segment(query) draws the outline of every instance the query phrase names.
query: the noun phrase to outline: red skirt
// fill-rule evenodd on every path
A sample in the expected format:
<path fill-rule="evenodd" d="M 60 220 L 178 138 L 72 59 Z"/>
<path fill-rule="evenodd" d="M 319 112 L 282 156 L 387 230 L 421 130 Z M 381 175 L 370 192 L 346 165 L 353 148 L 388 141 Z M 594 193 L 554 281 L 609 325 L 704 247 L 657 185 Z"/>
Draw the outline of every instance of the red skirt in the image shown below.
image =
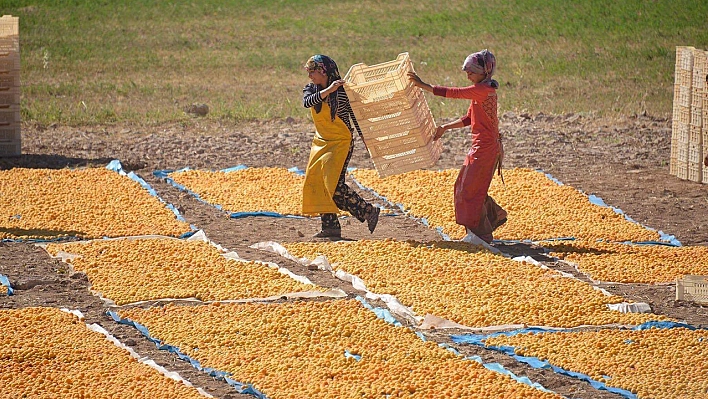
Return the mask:
<path fill-rule="evenodd" d="M 506 220 L 506 213 L 487 193 L 493 177 L 499 152 L 499 146 L 481 147 L 477 145 L 473 145 L 468 154 L 455 182 L 454 197 L 456 222 L 464 226 L 476 235 L 486 241 L 492 241 L 491 233 Z"/>

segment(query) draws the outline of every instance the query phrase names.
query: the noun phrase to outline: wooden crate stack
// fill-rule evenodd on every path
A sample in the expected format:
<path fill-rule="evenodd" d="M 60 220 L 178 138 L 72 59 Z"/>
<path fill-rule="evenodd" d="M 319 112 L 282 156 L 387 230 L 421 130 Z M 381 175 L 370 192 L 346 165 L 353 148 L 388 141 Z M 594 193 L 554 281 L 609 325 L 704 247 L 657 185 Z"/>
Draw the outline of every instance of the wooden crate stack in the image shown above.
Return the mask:
<path fill-rule="evenodd" d="M 400 53 L 396 60 L 370 66 L 363 64 L 354 64 L 344 77 L 346 91 L 366 144 L 378 173 L 382 177 L 424 168 L 435 165 L 442 151 L 441 142 L 431 140 L 436 130 L 435 123 L 422 90 L 411 83 L 407 75 L 413 68 L 408 53 Z"/>
<path fill-rule="evenodd" d="M 6 15 L 0 18 L 0 156 L 21 156 L 20 106 L 20 65 L 19 42 L 19 18 Z"/>
<path fill-rule="evenodd" d="M 672 126 L 672 135 L 670 173 L 682 179 L 698 182 L 708 183 L 708 169 L 702 163 L 708 149 L 708 126 L 706 117 L 708 117 L 708 86 L 706 79 L 708 72 L 708 52 L 690 47 L 678 46 L 676 54 L 675 81 Z"/>

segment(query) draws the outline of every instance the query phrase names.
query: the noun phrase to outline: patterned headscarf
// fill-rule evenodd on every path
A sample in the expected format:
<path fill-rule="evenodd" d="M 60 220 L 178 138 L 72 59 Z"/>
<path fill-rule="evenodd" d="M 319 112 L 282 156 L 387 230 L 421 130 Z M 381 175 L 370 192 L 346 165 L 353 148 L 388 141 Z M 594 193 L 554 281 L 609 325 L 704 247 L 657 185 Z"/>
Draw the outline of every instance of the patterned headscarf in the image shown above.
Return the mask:
<path fill-rule="evenodd" d="M 327 84 L 328 86 L 334 81 L 341 79 L 336 62 L 326 55 L 317 54 L 309 58 L 304 67 L 309 72 L 319 70 L 323 72 L 327 77 Z M 330 109 L 332 122 L 335 120 L 338 104 L 338 98 L 340 92 L 344 93 L 344 88 L 340 86 L 338 90 L 328 96 L 328 102 Z M 322 107 L 321 103 L 316 105 L 315 106 L 315 111 L 319 113 Z M 326 87 L 318 87 L 319 90 L 323 90 Z"/>
<path fill-rule="evenodd" d="M 490 77 L 496 72 L 496 60 L 494 55 L 486 49 L 469 55 L 465 60 L 462 67 L 462 71 L 485 75 L 485 79 L 478 84 L 486 84 L 497 89 L 499 87 L 498 82 Z"/>

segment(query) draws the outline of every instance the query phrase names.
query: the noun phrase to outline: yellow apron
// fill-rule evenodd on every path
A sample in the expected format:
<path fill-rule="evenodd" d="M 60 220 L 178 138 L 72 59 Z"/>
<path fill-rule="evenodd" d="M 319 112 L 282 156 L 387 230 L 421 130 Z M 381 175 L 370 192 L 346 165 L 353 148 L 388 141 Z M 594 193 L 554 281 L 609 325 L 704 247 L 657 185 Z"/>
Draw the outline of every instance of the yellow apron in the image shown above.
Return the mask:
<path fill-rule="evenodd" d="M 315 112 L 314 107 L 310 108 L 316 130 L 312 145 L 303 187 L 302 213 L 309 215 L 325 213 L 338 213 L 338 209 L 333 200 L 333 196 L 342 170 L 348 154 L 352 139 L 352 135 L 347 127 L 339 117 L 335 117 L 335 121 L 331 121 L 330 107 L 325 99 L 319 113 Z"/>

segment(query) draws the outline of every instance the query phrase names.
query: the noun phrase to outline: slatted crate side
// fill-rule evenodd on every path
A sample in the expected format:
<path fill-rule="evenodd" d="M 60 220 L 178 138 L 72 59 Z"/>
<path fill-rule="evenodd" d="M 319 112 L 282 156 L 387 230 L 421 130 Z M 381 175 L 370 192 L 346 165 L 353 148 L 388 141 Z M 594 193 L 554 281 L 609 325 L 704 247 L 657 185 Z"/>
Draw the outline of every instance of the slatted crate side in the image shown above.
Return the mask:
<path fill-rule="evenodd" d="M 703 151 L 701 141 L 696 143 L 689 143 L 688 150 L 688 156 L 687 161 L 690 163 L 702 163 L 703 159 Z"/>
<path fill-rule="evenodd" d="M 380 157 L 372 158 L 375 167 L 380 177 L 384 177 L 429 167 L 434 166 L 437 162 L 442 151 L 441 140 L 435 141 L 431 141 L 425 146 L 411 149 L 401 153 L 388 155 Z"/>
<path fill-rule="evenodd" d="M 674 89 L 674 106 L 690 107 L 692 104 L 692 90 L 690 86 L 684 86 L 676 85 Z"/>
<path fill-rule="evenodd" d="M 694 87 L 691 91 L 690 98 L 690 102 L 691 108 L 697 108 L 701 110 L 708 104 L 705 103 L 706 99 L 706 94 L 704 88 L 698 88 Z"/>
<path fill-rule="evenodd" d="M 20 105 L 20 87 L 16 87 L 6 90 L 0 90 L 0 109 L 5 108 L 9 108 L 14 105 Z"/>
<path fill-rule="evenodd" d="M 17 142 L 21 140 L 21 128 L 19 124 L 15 123 L 10 125 L 0 126 L 0 143 Z"/>
<path fill-rule="evenodd" d="M 701 304 L 708 305 L 708 276 L 701 276 L 687 275 L 676 281 L 676 300 L 692 301 Z"/>
<path fill-rule="evenodd" d="M 370 119 L 379 117 L 393 113 L 411 108 L 417 103 L 421 101 L 424 96 L 421 89 L 411 85 L 411 87 L 401 91 L 398 91 L 375 100 L 366 102 L 358 101 L 349 101 L 357 119 Z"/>
<path fill-rule="evenodd" d="M 7 108 L 0 108 L 0 126 L 5 126 L 15 124 L 19 124 L 21 120 L 20 117 L 20 109 L 19 105 L 13 105 Z"/>
<path fill-rule="evenodd" d="M 691 126 L 702 127 L 703 123 L 702 121 L 703 119 L 703 112 L 702 108 L 691 107 L 690 116 L 690 124 Z"/>
<path fill-rule="evenodd" d="M 0 37 L 15 36 L 19 35 L 19 17 L 14 17 L 9 15 L 5 15 L 0 18 Z"/>
<path fill-rule="evenodd" d="M 15 140 L 17 141 L 4 142 L 0 142 L 0 157 L 16 157 L 21 155 L 21 140 Z"/>
<path fill-rule="evenodd" d="M 702 183 L 704 184 L 708 184 L 708 167 L 705 166 L 705 163 L 702 168 Z"/>
<path fill-rule="evenodd" d="M 691 119 L 691 107 L 685 107 L 678 105 L 674 105 L 673 116 L 672 123 L 677 123 L 682 124 L 687 126 L 690 125 Z"/>
<path fill-rule="evenodd" d="M 379 137 L 383 135 L 389 135 L 402 128 L 407 129 L 420 126 L 427 120 L 432 118 L 432 116 L 426 102 L 422 96 L 422 101 L 415 103 L 411 108 L 402 110 L 389 114 L 373 118 L 361 118 L 354 112 L 365 139 L 371 137 Z"/>
<path fill-rule="evenodd" d="M 695 48 L 688 46 L 677 46 L 676 51 L 676 68 L 680 70 L 691 71 L 693 70 L 694 52 Z"/>
<path fill-rule="evenodd" d="M 702 162 L 698 163 L 688 162 L 687 169 L 687 180 L 700 183 L 702 182 L 702 171 L 703 167 Z"/>
<path fill-rule="evenodd" d="M 689 142 L 690 136 L 690 125 L 686 123 L 676 122 L 672 122 L 672 142 L 676 141 L 685 142 Z"/>
<path fill-rule="evenodd" d="M 20 58 L 17 56 L 9 56 L 7 57 L 0 57 L 0 73 L 6 74 L 7 73 L 19 73 L 20 69 Z"/>
<path fill-rule="evenodd" d="M 677 176 L 678 174 L 678 162 L 676 158 L 672 156 L 670 159 L 669 167 L 669 171 L 672 176 Z"/>
<path fill-rule="evenodd" d="M 677 160 L 676 163 L 677 161 L 676 172 L 677 170 L 676 176 L 680 179 L 687 180 L 688 178 L 688 162 L 686 161 Z"/>
<path fill-rule="evenodd" d="M 673 140 L 671 146 L 676 148 L 676 159 L 681 162 L 688 162 L 688 156 L 689 144 L 687 141 Z"/>
<path fill-rule="evenodd" d="M 696 144 L 699 146 L 701 146 L 703 142 L 703 128 L 699 126 L 691 126 L 690 125 L 689 130 L 688 142 L 692 144 Z"/>
<path fill-rule="evenodd" d="M 405 89 L 410 86 L 411 82 L 407 75 L 408 71 L 413 71 L 412 63 L 407 53 L 401 53 L 395 60 L 369 66 L 363 63 L 352 65 L 343 79 L 346 82 L 344 86 L 351 101 L 356 101 L 367 102 L 380 97 Z"/>
<path fill-rule="evenodd" d="M 19 58 L 19 36 L 7 36 L 5 37 L 0 37 L 0 58 L 7 57 L 15 57 Z"/>
<path fill-rule="evenodd" d="M 19 71 L 15 71 L 10 73 L 0 74 L 0 92 L 9 90 L 13 88 L 21 87 L 20 80 L 20 75 Z"/>
<path fill-rule="evenodd" d="M 692 88 L 692 79 L 693 75 L 691 70 L 686 70 L 680 69 L 676 72 L 675 79 L 675 86 L 681 87 L 685 87 Z"/>
<path fill-rule="evenodd" d="M 402 152 L 408 149 L 424 146 L 433 138 L 436 130 L 434 123 L 427 122 L 420 127 L 413 128 L 394 134 L 367 139 L 366 142 L 371 157 L 377 157 L 394 153 Z"/>
<path fill-rule="evenodd" d="M 708 86 L 708 52 L 703 50 L 695 49 L 694 52 L 694 60 L 692 82 L 692 87 L 699 90 L 704 89 Z"/>

